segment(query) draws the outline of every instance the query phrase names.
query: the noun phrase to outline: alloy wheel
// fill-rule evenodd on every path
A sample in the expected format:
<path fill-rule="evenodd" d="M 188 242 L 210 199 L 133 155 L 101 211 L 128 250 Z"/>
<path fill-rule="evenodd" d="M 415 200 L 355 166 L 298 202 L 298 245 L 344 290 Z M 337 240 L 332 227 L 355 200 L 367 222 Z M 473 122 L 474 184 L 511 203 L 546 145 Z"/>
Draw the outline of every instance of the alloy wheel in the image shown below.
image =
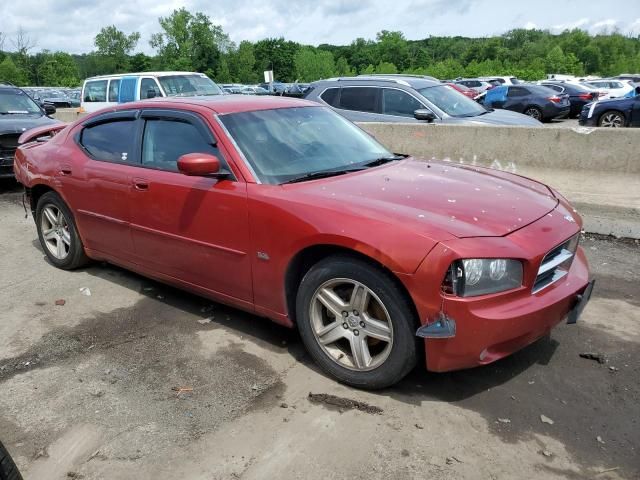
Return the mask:
<path fill-rule="evenodd" d="M 63 260 L 69 255 L 71 244 L 71 237 L 68 222 L 63 213 L 58 207 L 52 204 L 48 204 L 42 209 L 41 222 L 41 230 L 45 245 L 51 255 L 59 260 Z"/>
<path fill-rule="evenodd" d="M 623 120 L 620 114 L 616 113 L 608 113 L 602 118 L 601 123 L 601 127 L 618 128 L 623 127 Z"/>
<path fill-rule="evenodd" d="M 536 108 L 532 107 L 530 108 L 529 108 L 525 111 L 525 115 L 527 115 L 531 117 L 537 119 L 535 120 L 540 120 L 542 115 L 541 116 L 541 112 Z"/>
<path fill-rule="evenodd" d="M 373 291 L 363 284 L 354 280 L 345 278 L 336 278 L 323 283 L 313 295 L 310 306 L 310 320 L 315 339 L 329 358 L 339 365 L 351 370 L 362 371 L 372 370 L 381 365 L 389 356 L 393 343 L 393 327 L 388 311 L 381 300 Z"/>

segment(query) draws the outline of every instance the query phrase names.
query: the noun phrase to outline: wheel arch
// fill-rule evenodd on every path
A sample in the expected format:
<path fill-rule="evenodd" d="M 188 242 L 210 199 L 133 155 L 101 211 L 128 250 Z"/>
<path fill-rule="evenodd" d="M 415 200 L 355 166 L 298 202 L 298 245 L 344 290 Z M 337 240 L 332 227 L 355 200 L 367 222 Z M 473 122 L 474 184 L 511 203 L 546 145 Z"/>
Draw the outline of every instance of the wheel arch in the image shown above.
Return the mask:
<path fill-rule="evenodd" d="M 598 125 L 599 127 L 603 117 L 607 114 L 612 113 L 616 113 L 620 114 L 623 118 L 623 126 L 627 126 L 628 119 L 628 115 L 623 111 L 619 109 L 614 108 L 610 108 L 605 110 L 598 116 L 597 126 Z"/>
<path fill-rule="evenodd" d="M 27 188 L 27 192 L 29 197 L 30 203 L 30 209 L 34 218 L 38 202 L 41 197 L 46 193 L 50 192 L 54 192 L 60 195 L 55 189 L 48 185 L 43 183 L 39 183 Z"/>
<path fill-rule="evenodd" d="M 288 315 L 292 322 L 296 323 L 296 299 L 300 283 L 305 274 L 317 263 L 326 258 L 335 255 L 341 255 L 353 257 L 383 271 L 387 276 L 399 289 L 407 301 L 414 316 L 417 329 L 419 326 L 419 318 L 416 306 L 406 287 L 397 275 L 389 268 L 377 260 L 361 252 L 343 246 L 331 244 L 317 244 L 305 248 L 296 253 L 290 260 L 285 272 L 285 298 Z"/>

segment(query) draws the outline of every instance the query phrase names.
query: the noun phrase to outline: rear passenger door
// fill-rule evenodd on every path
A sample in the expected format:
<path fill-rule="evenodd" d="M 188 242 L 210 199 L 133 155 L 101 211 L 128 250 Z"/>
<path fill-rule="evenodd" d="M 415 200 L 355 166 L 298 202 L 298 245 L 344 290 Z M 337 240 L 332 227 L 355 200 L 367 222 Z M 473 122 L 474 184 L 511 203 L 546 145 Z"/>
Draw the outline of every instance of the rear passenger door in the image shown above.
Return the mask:
<path fill-rule="evenodd" d="M 334 107 L 340 114 L 352 121 L 384 121 L 385 116 L 381 115 L 380 102 L 380 88 L 372 86 L 349 86 L 341 88 L 339 97 L 336 101 L 338 107 Z"/>
<path fill-rule="evenodd" d="M 518 112 L 523 113 L 525 109 L 529 102 L 529 98 L 530 93 L 528 89 L 524 87 L 514 86 L 510 86 L 508 90 L 506 101 L 504 107 L 506 109 Z"/>

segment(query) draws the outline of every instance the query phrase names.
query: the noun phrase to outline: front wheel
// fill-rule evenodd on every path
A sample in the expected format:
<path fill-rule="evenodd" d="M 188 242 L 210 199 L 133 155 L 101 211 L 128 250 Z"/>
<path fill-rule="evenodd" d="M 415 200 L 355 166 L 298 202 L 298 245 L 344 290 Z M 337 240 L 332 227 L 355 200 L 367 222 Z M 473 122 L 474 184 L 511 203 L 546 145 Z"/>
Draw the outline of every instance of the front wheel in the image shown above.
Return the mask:
<path fill-rule="evenodd" d="M 71 212 L 61 197 L 56 192 L 46 192 L 38 201 L 36 209 L 36 223 L 39 239 L 42 247 L 50 262 L 57 267 L 63 269 L 72 269 L 80 267 L 88 261 Z"/>
<path fill-rule="evenodd" d="M 600 117 L 599 124 L 600 127 L 619 128 L 624 127 L 625 123 L 625 119 L 624 115 L 620 112 L 616 111 L 607 111 Z"/>
<path fill-rule="evenodd" d="M 344 383 L 360 388 L 377 389 L 393 385 L 403 378 L 416 365 L 417 351 L 417 340 L 414 334 L 416 326 L 415 316 L 408 299 L 388 273 L 361 260 L 347 256 L 332 256 L 320 262 L 310 269 L 303 279 L 298 292 L 296 309 L 298 326 L 303 341 L 310 354 L 323 370 Z"/>

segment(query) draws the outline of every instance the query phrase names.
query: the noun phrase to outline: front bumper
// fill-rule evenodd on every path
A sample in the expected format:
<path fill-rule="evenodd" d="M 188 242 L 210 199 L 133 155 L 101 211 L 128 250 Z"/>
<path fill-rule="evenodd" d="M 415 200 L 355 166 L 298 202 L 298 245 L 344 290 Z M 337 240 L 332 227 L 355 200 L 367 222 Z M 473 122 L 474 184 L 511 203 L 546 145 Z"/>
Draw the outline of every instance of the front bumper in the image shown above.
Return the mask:
<path fill-rule="evenodd" d="M 481 237 L 463 238 L 442 242 L 432 249 L 415 273 L 401 277 L 414 301 L 421 323 L 418 333 L 439 333 L 438 326 L 428 328 L 439 321 L 447 329 L 438 339 L 431 335 L 424 339 L 427 369 L 431 371 L 446 371 L 469 368 L 490 363 L 513 353 L 548 333 L 552 328 L 565 319 L 589 284 L 589 269 L 583 249 L 578 248 L 567 274 L 539 291 L 532 293 L 541 262 L 550 250 L 580 232 L 581 219 L 563 198 L 559 198 L 559 204 L 553 211 L 530 224 L 503 237 Z M 523 286 L 506 292 L 473 297 L 459 297 L 441 292 L 440 286 L 451 263 L 459 258 L 519 258 L 523 264 Z M 448 318 L 454 325 L 445 323 Z"/>

